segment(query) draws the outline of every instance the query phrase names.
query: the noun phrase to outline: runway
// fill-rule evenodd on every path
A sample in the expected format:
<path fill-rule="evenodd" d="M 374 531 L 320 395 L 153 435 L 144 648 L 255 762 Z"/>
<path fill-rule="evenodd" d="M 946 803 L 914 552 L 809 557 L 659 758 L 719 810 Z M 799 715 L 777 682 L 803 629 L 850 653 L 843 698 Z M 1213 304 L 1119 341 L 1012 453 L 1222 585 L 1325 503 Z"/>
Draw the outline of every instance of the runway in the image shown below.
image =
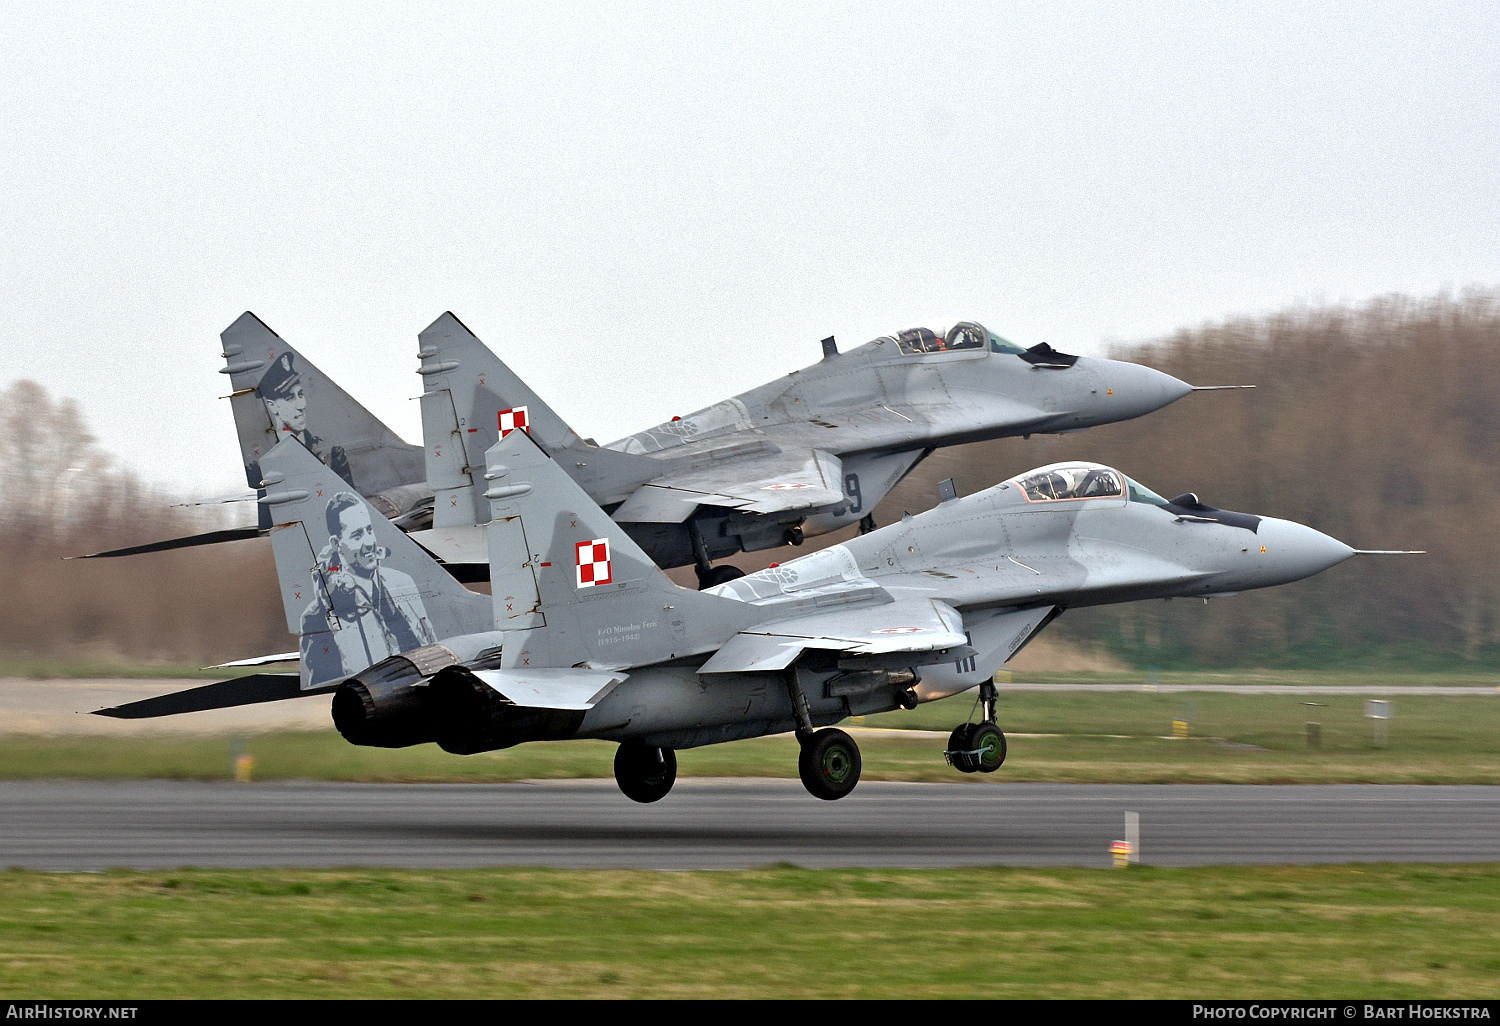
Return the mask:
<path fill-rule="evenodd" d="M 662 802 L 647 806 L 631 803 L 606 779 L 498 784 L 394 784 L 23 781 L 0 783 L 0 866 L 53 871 L 178 868 L 551 866 L 564 868 L 733 869 L 789 862 L 803 867 L 1108 866 L 1110 842 L 1122 837 L 1126 812 L 1140 815 L 1141 862 L 1158 866 L 1409 861 L 1476 862 L 1500 860 L 1500 787 L 1356 785 L 1294 786 L 861 783 L 852 795 L 833 804 L 812 799 L 795 780 L 686 778 Z"/>

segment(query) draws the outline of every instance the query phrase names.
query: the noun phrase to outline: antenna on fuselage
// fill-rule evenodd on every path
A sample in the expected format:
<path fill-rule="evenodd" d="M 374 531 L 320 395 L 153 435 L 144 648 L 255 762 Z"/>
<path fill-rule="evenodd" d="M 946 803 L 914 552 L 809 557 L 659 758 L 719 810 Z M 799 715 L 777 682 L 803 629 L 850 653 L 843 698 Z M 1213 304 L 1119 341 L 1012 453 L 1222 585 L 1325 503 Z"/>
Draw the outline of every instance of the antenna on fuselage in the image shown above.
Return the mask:
<path fill-rule="evenodd" d="M 834 336 L 830 336 L 821 340 L 821 344 L 824 358 L 829 358 L 838 354 Z"/>

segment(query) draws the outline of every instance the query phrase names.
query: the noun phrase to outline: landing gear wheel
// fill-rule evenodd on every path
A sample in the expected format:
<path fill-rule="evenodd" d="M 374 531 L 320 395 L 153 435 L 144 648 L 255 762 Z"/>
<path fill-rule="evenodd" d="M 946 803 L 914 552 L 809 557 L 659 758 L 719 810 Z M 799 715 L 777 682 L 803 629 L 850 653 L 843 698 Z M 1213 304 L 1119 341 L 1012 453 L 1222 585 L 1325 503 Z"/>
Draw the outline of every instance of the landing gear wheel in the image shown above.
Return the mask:
<path fill-rule="evenodd" d="M 993 722 L 985 721 L 975 724 L 964 724 L 955 729 L 950 736 L 948 749 L 946 753 L 949 762 L 957 769 L 964 773 L 993 772 L 1002 765 L 1006 757 L 1007 747 L 1005 736 Z"/>
<path fill-rule="evenodd" d="M 1007 743 L 1004 735 L 993 722 L 982 722 L 973 726 L 969 730 L 966 748 L 972 752 L 977 750 L 977 768 L 979 772 L 987 773 L 994 772 L 1003 764 L 1007 751 Z"/>
<path fill-rule="evenodd" d="M 676 779 L 677 762 L 674 750 L 645 745 L 639 741 L 623 742 L 617 750 L 613 766 L 617 784 L 627 797 L 639 803 L 651 803 L 659 800 L 669 793 Z"/>
<path fill-rule="evenodd" d="M 965 723 L 954 729 L 950 736 L 947 749 L 944 754 L 950 764 L 961 772 L 968 773 L 978 772 L 978 760 L 969 754 L 971 748 L 968 737 L 972 725 Z"/>
<path fill-rule="evenodd" d="M 814 733 L 803 741 L 799 758 L 799 774 L 804 785 L 811 794 L 820 799 L 832 801 L 843 797 L 851 792 L 859 781 L 862 765 L 859 749 L 853 739 L 843 731 L 833 728 L 825 728 Z"/>
<path fill-rule="evenodd" d="M 711 568 L 705 573 L 699 573 L 699 590 L 703 590 L 720 585 L 739 578 L 745 576 L 745 572 L 737 567 L 726 565 Z"/>

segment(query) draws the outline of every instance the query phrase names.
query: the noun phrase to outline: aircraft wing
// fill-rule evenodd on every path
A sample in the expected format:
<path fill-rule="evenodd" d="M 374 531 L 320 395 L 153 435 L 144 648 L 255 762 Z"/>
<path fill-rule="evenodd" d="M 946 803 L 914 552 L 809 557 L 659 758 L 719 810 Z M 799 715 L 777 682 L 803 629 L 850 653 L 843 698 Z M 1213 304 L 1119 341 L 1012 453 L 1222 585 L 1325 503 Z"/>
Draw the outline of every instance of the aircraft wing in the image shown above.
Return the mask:
<path fill-rule="evenodd" d="M 805 449 L 711 458 L 705 463 L 666 474 L 642 486 L 612 514 L 618 522 L 684 523 L 699 505 L 722 506 L 757 515 L 796 511 L 830 511 L 848 502 L 843 489 L 842 463 L 838 457 L 822 450 Z"/>
<path fill-rule="evenodd" d="M 580 668 L 558 668 L 475 670 L 471 672 L 500 695 L 520 707 L 571 710 L 589 710 L 630 675 L 621 672 Z"/>
<path fill-rule="evenodd" d="M 839 651 L 848 661 L 893 666 L 923 665 L 958 658 L 958 650 L 970 655 L 962 616 L 944 601 L 923 597 L 901 599 L 880 606 L 818 612 L 755 626 L 736 635 L 702 666 L 699 673 L 724 673 L 782 669 L 791 664 L 806 648 Z"/>

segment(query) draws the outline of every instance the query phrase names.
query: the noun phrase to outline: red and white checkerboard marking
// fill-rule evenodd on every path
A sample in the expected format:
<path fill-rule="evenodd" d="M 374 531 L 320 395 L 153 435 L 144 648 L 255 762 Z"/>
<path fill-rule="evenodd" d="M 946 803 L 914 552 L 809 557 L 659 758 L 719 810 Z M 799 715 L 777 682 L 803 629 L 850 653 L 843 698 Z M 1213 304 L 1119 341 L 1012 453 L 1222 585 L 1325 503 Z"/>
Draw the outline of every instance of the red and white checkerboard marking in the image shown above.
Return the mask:
<path fill-rule="evenodd" d="M 577 587 L 581 588 L 608 584 L 612 581 L 608 538 L 577 542 L 575 548 L 576 561 Z"/>
<path fill-rule="evenodd" d="M 526 405 L 514 408 L 499 410 L 497 415 L 500 438 L 503 438 L 515 429 L 522 429 L 529 435 L 529 426 Z"/>

